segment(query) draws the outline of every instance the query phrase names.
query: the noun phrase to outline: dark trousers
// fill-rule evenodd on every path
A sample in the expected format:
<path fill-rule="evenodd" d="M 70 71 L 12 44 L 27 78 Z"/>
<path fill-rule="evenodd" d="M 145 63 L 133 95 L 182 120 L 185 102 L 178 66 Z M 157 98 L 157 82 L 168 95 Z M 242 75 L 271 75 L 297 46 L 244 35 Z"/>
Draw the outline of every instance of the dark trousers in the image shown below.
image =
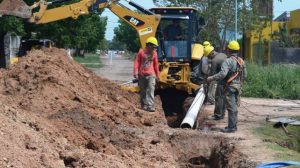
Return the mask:
<path fill-rule="evenodd" d="M 226 108 L 225 110 L 225 96 L 224 85 L 218 83 L 217 86 L 215 94 L 215 101 L 214 116 L 218 118 L 224 118 Z"/>
<path fill-rule="evenodd" d="M 238 90 L 229 86 L 229 87 L 226 88 L 226 103 L 228 114 L 228 128 L 232 128 L 231 129 L 237 128 L 237 116 L 238 112 L 237 107 L 239 93 Z"/>

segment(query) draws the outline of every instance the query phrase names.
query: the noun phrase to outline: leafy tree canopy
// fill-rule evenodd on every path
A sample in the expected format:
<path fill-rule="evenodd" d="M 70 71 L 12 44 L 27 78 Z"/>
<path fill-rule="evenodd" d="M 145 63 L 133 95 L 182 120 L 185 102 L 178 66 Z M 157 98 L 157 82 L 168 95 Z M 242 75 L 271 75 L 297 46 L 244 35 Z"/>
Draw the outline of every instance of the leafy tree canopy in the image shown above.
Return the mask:
<path fill-rule="evenodd" d="M 119 26 L 114 29 L 115 36 L 114 37 L 113 42 L 121 45 L 125 45 L 126 50 L 133 52 L 137 52 L 141 46 L 140 43 L 137 33 L 132 27 L 125 22 L 120 20 L 119 21 Z"/>
<path fill-rule="evenodd" d="M 5 16 L 0 18 L 0 34 L 6 34 L 6 32 L 11 32 L 15 34 L 16 35 L 25 35 L 26 33 L 24 29 L 24 25 L 23 24 L 22 19 L 12 16 Z"/>
<path fill-rule="evenodd" d="M 57 47 L 61 47 L 66 48 L 66 47 L 75 48 L 83 50 L 92 51 L 101 45 L 104 39 L 105 29 L 107 21 L 107 18 L 100 18 L 99 14 L 101 14 L 103 10 L 98 10 L 86 15 L 82 15 L 76 20 L 71 19 L 67 19 L 50 23 L 39 25 L 29 23 L 25 20 L 12 16 L 7 16 L 0 18 L 0 33 L 4 34 L 7 32 L 12 32 L 25 38 L 32 38 L 30 33 L 34 32 L 37 33 L 37 38 L 46 38 L 54 41 Z M 34 0 L 25 0 L 26 3 L 30 5 L 33 4 Z"/>

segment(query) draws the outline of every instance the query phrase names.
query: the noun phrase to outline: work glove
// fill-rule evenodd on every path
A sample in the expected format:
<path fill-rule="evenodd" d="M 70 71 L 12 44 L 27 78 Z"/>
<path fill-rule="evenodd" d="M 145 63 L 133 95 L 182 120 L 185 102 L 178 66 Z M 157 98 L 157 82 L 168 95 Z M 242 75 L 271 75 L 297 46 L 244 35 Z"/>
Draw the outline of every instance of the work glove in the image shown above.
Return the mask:
<path fill-rule="evenodd" d="M 209 76 L 206 81 L 208 82 L 206 83 L 209 83 L 213 81 L 213 77 L 211 76 Z"/>

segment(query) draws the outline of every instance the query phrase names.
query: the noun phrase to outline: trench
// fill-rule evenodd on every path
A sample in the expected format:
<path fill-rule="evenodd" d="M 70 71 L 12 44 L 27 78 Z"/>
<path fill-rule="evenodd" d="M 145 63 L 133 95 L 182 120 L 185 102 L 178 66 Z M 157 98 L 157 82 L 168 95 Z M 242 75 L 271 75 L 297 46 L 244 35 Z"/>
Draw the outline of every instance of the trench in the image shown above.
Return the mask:
<path fill-rule="evenodd" d="M 194 99 L 194 97 L 192 97 L 185 92 L 186 91 L 182 91 L 172 88 L 166 88 L 168 89 L 161 90 L 156 93 L 160 96 L 162 107 L 164 111 L 168 126 L 172 128 L 180 128 L 180 125 L 186 115 L 187 112 Z M 206 114 L 202 114 L 202 110 L 201 109 L 201 113 L 198 114 L 197 120 L 194 126 L 194 128 L 195 128 L 202 125 L 203 121 L 203 117 L 204 119 Z"/>
<path fill-rule="evenodd" d="M 169 137 L 169 142 L 171 147 L 171 151 L 177 156 L 178 160 L 179 167 L 204 168 L 214 168 L 233 167 L 237 167 L 250 168 L 255 167 L 256 163 L 250 160 L 244 155 L 239 152 L 235 145 L 234 140 L 220 136 L 204 134 L 196 132 L 193 133 L 189 132 L 189 134 L 185 134 L 183 129 L 183 131 L 175 135 Z"/>
<path fill-rule="evenodd" d="M 201 132 L 197 130 L 204 127 L 205 121 L 208 115 L 208 111 L 202 110 L 198 115 L 197 120 L 195 124 L 197 129 L 193 130 L 181 129 L 176 131 L 176 133 L 171 135 L 172 136 L 167 136 L 166 140 L 170 145 L 170 149 L 171 153 L 177 157 L 177 162 L 180 167 L 197 168 L 217 168 L 236 167 L 251 168 L 256 166 L 256 163 L 250 160 L 245 155 L 241 154 L 235 145 L 234 140 L 224 137 L 220 135 L 212 134 L 208 134 L 205 132 Z M 162 105 L 167 121 L 168 126 L 172 128 L 180 128 L 180 125 L 186 114 L 194 98 L 189 96 L 186 92 L 180 91 L 170 88 L 164 90 L 157 93 L 160 97 Z"/>
<path fill-rule="evenodd" d="M 156 94 L 158 94 L 160 97 L 162 105 L 162 107 L 164 111 L 168 126 L 172 128 L 179 128 L 182 121 L 185 116 L 184 102 L 188 95 L 186 92 L 174 89 L 175 88 L 167 88 L 163 90 L 159 90 Z"/>

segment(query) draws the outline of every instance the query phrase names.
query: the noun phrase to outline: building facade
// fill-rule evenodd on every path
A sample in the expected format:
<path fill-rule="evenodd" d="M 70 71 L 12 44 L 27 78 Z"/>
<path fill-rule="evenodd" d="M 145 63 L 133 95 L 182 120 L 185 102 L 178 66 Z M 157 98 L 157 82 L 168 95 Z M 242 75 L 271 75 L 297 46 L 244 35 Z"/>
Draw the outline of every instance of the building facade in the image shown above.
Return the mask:
<path fill-rule="evenodd" d="M 300 9 L 289 12 L 291 13 L 285 12 L 272 21 L 268 21 L 267 26 L 259 32 L 255 31 L 246 33 L 244 40 L 245 46 L 244 54 L 246 59 L 251 62 L 266 64 L 275 63 L 285 62 L 294 63 L 300 63 L 300 58 L 296 58 L 300 51 Z M 285 51 L 279 52 L 278 50 L 280 48 Z M 280 44 L 284 42 L 285 46 Z M 288 41 L 283 41 L 286 39 Z"/>

